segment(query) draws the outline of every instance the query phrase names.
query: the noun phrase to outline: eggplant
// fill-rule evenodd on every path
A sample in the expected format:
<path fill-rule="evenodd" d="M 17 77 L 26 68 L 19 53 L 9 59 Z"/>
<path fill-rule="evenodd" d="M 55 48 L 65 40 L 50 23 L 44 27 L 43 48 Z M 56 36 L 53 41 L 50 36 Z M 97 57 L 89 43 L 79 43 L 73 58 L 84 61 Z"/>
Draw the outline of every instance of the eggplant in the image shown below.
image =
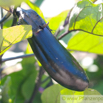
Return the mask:
<path fill-rule="evenodd" d="M 86 89 L 84 88 L 87 88 L 89 84 L 89 81 L 87 76 L 85 72 L 73 56 L 65 49 L 53 35 L 51 32 L 51 31 L 45 22 L 36 12 L 31 9 L 29 10 L 25 10 L 21 8 L 18 8 L 17 10 L 17 14 L 19 17 L 18 25 L 19 24 L 27 24 L 32 26 L 33 35 L 31 39 L 30 37 L 28 40 L 35 55 L 41 63 L 44 68 L 53 79 L 63 86 L 69 89 L 75 90 L 78 91 L 82 91 Z"/>

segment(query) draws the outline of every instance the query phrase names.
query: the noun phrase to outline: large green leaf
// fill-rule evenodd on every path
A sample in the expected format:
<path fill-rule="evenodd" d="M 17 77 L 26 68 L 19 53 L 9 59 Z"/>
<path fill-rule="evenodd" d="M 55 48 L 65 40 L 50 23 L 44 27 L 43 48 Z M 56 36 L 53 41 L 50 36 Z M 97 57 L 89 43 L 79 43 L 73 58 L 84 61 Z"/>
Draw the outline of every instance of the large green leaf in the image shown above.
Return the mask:
<path fill-rule="evenodd" d="M 18 25 L 20 26 L 9 27 L 11 28 L 1 29 L 0 32 L 0 55 L 4 53 L 6 51 L 14 44 L 28 38 L 32 37 L 32 27 L 29 25 Z"/>
<path fill-rule="evenodd" d="M 93 89 L 95 89 L 103 95 L 103 88 L 102 90 L 103 86 L 103 80 L 99 80 L 99 82 L 93 86 Z"/>
<path fill-rule="evenodd" d="M 28 76 L 24 83 L 23 83 L 21 91 L 25 99 L 25 100 L 29 100 L 29 99 L 31 96 L 32 95 L 35 84 L 35 80 L 37 75 L 37 71 L 35 70 L 34 72 L 29 75 Z"/>
<path fill-rule="evenodd" d="M 42 98 L 42 103 L 90 103 L 84 100 L 86 99 L 84 98 L 88 97 L 87 100 L 89 97 L 90 96 L 98 96 L 96 97 L 101 96 L 102 96 L 99 92 L 93 89 L 91 89 L 89 88 L 84 91 L 76 91 L 68 89 L 63 87 L 58 84 L 56 84 L 50 87 L 43 91 L 45 92 L 42 93 L 41 100 Z M 74 99 L 77 98 L 80 97 L 79 99 Z M 94 102 L 92 103 L 98 103 L 96 102 L 98 101 Z M 70 99 L 68 98 L 71 97 Z M 98 102 L 101 103 L 103 102 Z"/>
<path fill-rule="evenodd" d="M 91 0 L 89 1 L 95 2 L 98 0 Z"/>
<path fill-rule="evenodd" d="M 9 77 L 12 79 L 10 80 L 11 84 L 10 86 L 8 85 L 7 85 L 9 89 L 10 93 L 8 93 L 6 94 L 10 97 L 8 98 L 11 98 L 13 102 L 11 103 L 15 103 L 14 101 L 16 101 L 16 103 L 23 103 L 24 101 L 28 100 L 28 97 L 29 99 L 33 91 L 33 89 L 35 85 L 35 81 L 38 71 L 36 69 L 35 64 L 34 66 L 35 61 L 34 57 L 27 57 L 29 58 L 24 58 L 22 62 L 21 61 L 22 65 L 22 70 L 20 71 L 9 74 L 9 76 L 5 76 L 3 79 L 2 77 L 2 81 L 1 85 L 4 86 L 5 86 L 5 81 L 7 81 L 7 79 L 5 79 Z M 7 90 L 4 91 L 8 92 Z M 4 98 L 6 98 L 5 96 Z"/>
<path fill-rule="evenodd" d="M 103 35 L 103 12 L 102 7 L 103 9 L 103 4 L 94 4 L 88 0 L 81 0 L 81 1 L 77 3 L 73 9 L 70 16 L 69 23 L 70 21 L 69 29 L 70 31 L 75 30 L 79 30 L 83 31 L 96 35 Z"/>
<path fill-rule="evenodd" d="M 94 97 L 99 99 L 99 98 L 103 96 L 97 91 L 93 89 L 91 89 L 89 88 L 84 91 L 80 92 L 71 90 L 64 88 L 66 89 L 64 89 L 60 91 L 61 95 L 61 99 L 60 97 L 61 100 L 61 103 L 66 103 L 64 102 L 68 103 L 97 103 L 97 99 L 94 100 L 94 102 L 91 101 L 93 101 L 92 98 Z M 98 102 L 101 103 L 103 102 Z"/>
<path fill-rule="evenodd" d="M 64 11 L 58 15 L 54 17 L 48 19 L 46 20 L 50 23 L 49 24 L 50 29 L 55 30 L 57 30 L 61 23 L 63 23 L 66 18 L 67 14 L 68 14 L 69 10 L 65 10 L 67 11 Z"/>
<path fill-rule="evenodd" d="M 72 50 L 79 51 L 88 52 L 92 53 L 103 54 L 103 37 L 92 35 L 88 33 L 84 32 L 80 31 L 82 32 L 79 32 L 70 39 L 68 43 L 67 49 Z"/>
<path fill-rule="evenodd" d="M 29 54 L 33 53 L 32 49 L 29 43 L 28 43 L 26 51 L 27 54 Z M 37 57 L 36 59 L 38 64 L 41 68 L 42 64 L 37 60 Z"/>
<path fill-rule="evenodd" d="M 6 6 L 16 5 L 16 6 L 20 5 L 21 1 L 22 2 L 27 0 L 7 0 L 3 1 L 5 0 L 0 0 L 0 5 L 3 6 L 1 5 Z"/>
<path fill-rule="evenodd" d="M 58 84 L 56 84 L 50 87 L 43 91 L 45 92 L 42 93 L 41 100 L 42 98 L 42 103 L 60 103 L 60 92 L 63 88 L 64 90 L 64 87 Z"/>
<path fill-rule="evenodd" d="M 1 6 L 0 4 L 0 8 L 1 7 L 7 11 L 11 12 L 11 11 L 10 7 L 6 6 Z"/>
<path fill-rule="evenodd" d="M 10 27 L 11 27 L 13 19 L 11 19 L 7 20 L 5 23 L 4 21 L 3 28 L 4 29 Z"/>
<path fill-rule="evenodd" d="M 4 103 L 11 103 L 8 101 L 12 98 L 10 98 L 10 94 L 11 90 L 10 92 L 11 87 L 10 89 L 11 84 L 11 80 L 10 76 L 8 76 L 3 86 L 1 87 L 3 88 L 0 88 L 2 91 L 2 95 L 1 93 L 2 96 L 1 101 Z"/>

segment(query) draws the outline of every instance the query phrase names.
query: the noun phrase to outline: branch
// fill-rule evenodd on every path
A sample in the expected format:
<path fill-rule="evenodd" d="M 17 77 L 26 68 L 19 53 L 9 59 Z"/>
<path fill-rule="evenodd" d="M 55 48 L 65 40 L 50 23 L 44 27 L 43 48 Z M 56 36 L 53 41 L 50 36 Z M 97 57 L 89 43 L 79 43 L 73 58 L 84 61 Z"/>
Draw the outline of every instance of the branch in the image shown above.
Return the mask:
<path fill-rule="evenodd" d="M 62 30 L 63 30 L 65 26 L 69 25 L 69 20 L 71 12 L 73 8 L 69 11 L 69 12 L 65 20 L 63 25 L 59 27 L 59 29 L 55 35 L 56 38 Z"/>
<path fill-rule="evenodd" d="M 46 85 L 44 89 L 48 88 L 48 87 L 53 85 L 52 79 L 50 77 L 50 82 Z"/>
<path fill-rule="evenodd" d="M 55 36 L 56 38 L 59 34 L 64 28 L 64 26 L 60 26 L 56 33 L 55 32 Z"/>
<path fill-rule="evenodd" d="M 0 24 L 1 24 L 10 17 L 11 13 L 9 12 L 0 20 Z"/>
<path fill-rule="evenodd" d="M 0 22 L 2 20 L 3 14 L 3 10 L 0 6 Z M 1 55 L 0 58 L 0 68 L 1 70 L 2 62 L 2 56 L 4 55 Z M 3 27 L 3 24 L 0 24 L 0 29 L 4 28 Z"/>
<path fill-rule="evenodd" d="M 3 16 L 3 10 L 0 6 L 0 22 L 2 20 Z M 3 27 L 3 24 L 0 24 L 0 29 L 4 28 Z"/>
<path fill-rule="evenodd" d="M 73 8 L 69 12 L 64 22 L 63 26 L 60 26 L 59 29 L 55 35 L 56 38 L 59 34 L 64 29 L 65 26 L 69 25 L 69 18 L 70 18 L 70 14 L 71 14 Z M 61 35 L 58 39 L 59 40 L 65 36 L 69 33 L 70 33 L 71 31 L 66 31 L 64 34 Z M 92 2 L 95 3 L 97 0 L 94 0 Z M 74 30 L 75 32 L 76 30 Z M 73 30 L 72 31 L 73 31 Z M 99 36 L 100 36 L 100 35 Z"/>
<path fill-rule="evenodd" d="M 38 76 L 37 81 L 35 86 L 31 97 L 29 101 L 27 102 L 29 103 L 33 103 L 33 101 L 35 97 L 35 95 L 36 95 L 41 84 L 41 80 L 43 73 L 44 75 L 44 71 L 43 67 L 40 67 L 39 73 Z"/>
<path fill-rule="evenodd" d="M 12 26 L 15 26 L 17 23 L 17 18 L 16 9 L 14 9 L 13 14 L 13 19 Z"/>
<path fill-rule="evenodd" d="M 94 3 L 98 0 L 92 0 L 93 4 Z"/>
<path fill-rule="evenodd" d="M 50 77 L 48 77 L 42 81 L 41 80 L 41 84 L 45 83 L 49 78 L 50 80 Z"/>
<path fill-rule="evenodd" d="M 12 60 L 20 58 L 25 58 L 30 57 L 35 55 L 33 54 L 26 54 L 24 55 L 18 56 L 9 58 L 3 59 L 2 58 L 2 63 L 6 61 Z"/>
<path fill-rule="evenodd" d="M 60 40 L 61 39 L 69 33 L 72 31 L 68 31 L 66 32 L 59 37 L 58 40 Z"/>

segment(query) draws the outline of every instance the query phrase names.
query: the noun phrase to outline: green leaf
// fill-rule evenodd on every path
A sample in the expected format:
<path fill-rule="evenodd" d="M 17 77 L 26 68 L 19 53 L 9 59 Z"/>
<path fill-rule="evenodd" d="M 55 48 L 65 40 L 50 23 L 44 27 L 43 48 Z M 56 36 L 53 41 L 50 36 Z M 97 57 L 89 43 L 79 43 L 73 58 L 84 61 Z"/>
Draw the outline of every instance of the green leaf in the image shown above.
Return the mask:
<path fill-rule="evenodd" d="M 68 43 L 67 49 L 71 50 L 80 51 L 92 53 L 103 54 L 103 45 L 102 47 L 103 43 L 103 37 L 92 35 L 89 34 L 81 31 L 82 32 L 79 32 L 70 39 Z"/>
<path fill-rule="evenodd" d="M 3 28 L 4 29 L 10 27 L 11 27 L 13 19 L 11 19 L 7 20 L 5 23 L 4 21 Z"/>
<path fill-rule="evenodd" d="M 1 5 L 6 6 L 16 5 L 16 6 L 20 5 L 23 1 L 27 1 L 25 0 L 7 0 L 3 1 L 5 0 L 0 0 L 0 5 L 3 6 Z"/>
<path fill-rule="evenodd" d="M 11 12 L 11 11 L 10 7 L 4 6 L 0 6 L 7 11 Z"/>
<path fill-rule="evenodd" d="M 102 94 L 103 94 L 103 81 L 102 80 L 91 88 L 95 89 Z"/>
<path fill-rule="evenodd" d="M 27 55 L 28 54 L 34 53 L 33 52 L 29 43 L 28 43 L 26 51 Z M 41 68 L 42 64 L 37 60 L 37 57 L 36 59 L 38 64 Z"/>
<path fill-rule="evenodd" d="M 94 35 L 103 35 L 103 29 L 102 31 L 103 27 L 103 12 L 102 7 L 103 9 L 103 4 L 94 4 L 88 0 L 82 0 L 76 4 L 71 13 L 69 23 L 70 21 L 69 29 L 70 31 L 74 30 L 78 30 L 83 31 L 90 33 Z"/>
<path fill-rule="evenodd" d="M 5 103 L 11 103 L 9 102 L 10 96 L 10 94 L 11 90 L 10 92 L 11 87 L 10 89 L 11 84 L 11 80 L 10 76 L 8 76 L 4 84 L 1 89 L 2 89 L 2 102 Z"/>
<path fill-rule="evenodd" d="M 57 30 L 59 27 L 61 23 L 63 23 L 66 18 L 67 14 L 68 14 L 69 10 L 65 10 L 67 11 L 64 11 L 58 15 L 54 17 L 48 19 L 46 20 L 50 23 L 49 24 L 50 29 L 55 30 Z"/>
<path fill-rule="evenodd" d="M 22 70 L 17 72 L 12 73 L 7 76 L 3 78 L 2 79 L 3 82 L 2 83 L 6 80 L 4 79 L 7 78 L 9 76 L 11 79 L 11 85 L 7 87 L 10 88 L 11 95 L 9 95 L 13 101 L 13 103 L 14 103 L 15 100 L 16 102 L 17 103 L 22 103 L 27 100 L 28 100 L 27 94 L 28 94 L 30 98 L 30 94 L 32 94 L 32 91 L 31 91 L 34 87 L 35 81 L 37 74 L 38 71 L 36 69 L 35 64 L 34 66 L 35 61 L 34 57 L 30 57 L 28 58 L 24 58 L 22 62 L 21 61 L 22 65 Z"/>
<path fill-rule="evenodd" d="M 29 43 L 28 42 L 26 50 L 26 54 L 29 54 L 33 53 L 32 49 Z"/>
<path fill-rule="evenodd" d="M 28 0 L 26 2 L 30 8 L 37 12 L 44 20 L 44 16 L 42 12 L 39 7 L 34 4 Z"/>
<path fill-rule="evenodd" d="M 42 98 L 42 103 L 90 103 L 86 101 L 86 97 L 88 100 L 90 95 L 91 97 L 94 96 L 98 98 L 98 96 L 102 96 L 99 92 L 93 89 L 89 88 L 84 91 L 76 91 L 70 90 L 59 85 L 60 84 L 56 84 L 50 87 L 43 91 L 45 92 L 42 93 L 41 100 Z M 92 103 L 98 103 L 96 102 L 98 101 L 94 102 Z M 70 96 L 70 100 L 69 98 Z M 79 100 L 78 98 L 79 96 Z"/>
<path fill-rule="evenodd" d="M 37 73 L 36 69 L 33 73 L 31 73 L 23 84 L 21 88 L 21 91 L 26 100 L 30 100 L 29 99 L 31 96 L 33 92 L 33 90 L 35 86 L 35 82 L 37 74 Z"/>
<path fill-rule="evenodd" d="M 32 27 L 29 25 L 18 25 L 20 26 L 9 27 L 11 28 L 1 29 L 0 32 L 0 55 L 1 55 L 6 51 L 14 44 L 28 38 L 32 37 Z"/>
<path fill-rule="evenodd" d="M 65 88 L 61 86 L 62 85 L 56 84 L 52 86 L 51 86 L 45 90 L 44 91 L 42 94 L 41 99 L 42 99 L 42 103 L 60 103 L 60 91 Z"/>
<path fill-rule="evenodd" d="M 93 89 L 91 89 L 89 88 L 84 91 L 80 92 L 71 90 L 64 88 L 66 89 L 64 89 L 60 91 L 61 95 L 61 99 L 60 97 L 61 101 L 61 103 L 64 103 L 65 100 L 66 103 L 92 103 L 91 101 L 90 97 L 89 99 L 90 95 L 92 98 L 94 96 L 98 98 L 98 96 L 101 96 L 101 94 L 97 91 Z M 97 103 L 96 99 L 95 102 L 92 102 L 95 103 Z M 86 100 L 86 99 L 90 101 L 88 102 Z"/>
<path fill-rule="evenodd" d="M 80 92 L 71 90 L 64 88 L 66 89 L 64 89 L 60 91 L 61 95 L 61 96 L 60 100 L 61 98 L 61 103 L 64 103 L 64 101 L 67 103 L 79 103 L 84 99 L 74 99 L 79 97 L 77 96 L 80 95 L 84 95 L 84 92 Z M 70 99 L 67 98 L 71 97 L 70 98 Z"/>
<path fill-rule="evenodd" d="M 89 0 L 93 2 L 93 3 L 97 1 L 98 0 Z"/>

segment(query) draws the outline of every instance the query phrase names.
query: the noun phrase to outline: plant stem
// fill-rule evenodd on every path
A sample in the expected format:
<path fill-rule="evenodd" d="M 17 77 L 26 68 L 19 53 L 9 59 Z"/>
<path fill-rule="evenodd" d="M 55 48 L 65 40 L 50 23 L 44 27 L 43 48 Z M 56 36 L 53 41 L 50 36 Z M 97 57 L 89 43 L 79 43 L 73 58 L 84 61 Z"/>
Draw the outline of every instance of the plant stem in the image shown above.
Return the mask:
<path fill-rule="evenodd" d="M 94 3 L 98 0 L 93 0 L 93 4 Z"/>
<path fill-rule="evenodd" d="M 3 10 L 0 6 L 0 22 L 2 20 L 3 16 Z M 0 24 L 0 29 L 4 28 L 3 27 L 3 24 Z"/>
<path fill-rule="evenodd" d="M 58 29 L 55 35 L 56 38 L 59 34 L 64 28 L 64 26 L 60 26 L 59 29 L 59 31 Z"/>
<path fill-rule="evenodd" d="M 50 77 L 50 80 L 48 84 L 46 85 L 44 89 L 48 88 L 49 86 L 53 85 L 52 79 Z"/>
<path fill-rule="evenodd" d="M 66 18 L 62 27 L 63 28 L 67 25 L 69 25 L 69 20 L 71 12 L 73 8 L 69 11 L 69 12 Z M 58 39 L 59 40 L 65 36 L 69 33 L 70 33 L 70 31 L 66 31 L 65 33 L 61 35 Z M 60 25 L 59 29 L 55 35 L 56 38 L 59 34 L 63 29 L 62 30 Z M 94 3 L 98 0 L 93 0 L 93 4 Z M 68 27 L 68 29 L 69 29 L 69 28 Z M 75 31 L 75 30 L 74 29 L 74 31 Z"/>
<path fill-rule="evenodd" d="M 29 99 L 28 103 L 33 103 L 33 101 L 36 95 L 41 84 L 41 80 L 43 73 L 44 75 L 44 71 L 43 67 L 40 67 L 39 73 L 37 79 L 37 81 L 32 94 L 30 100 Z"/>
<path fill-rule="evenodd" d="M 33 54 L 26 54 L 24 55 L 18 56 L 9 58 L 3 59 L 2 58 L 2 63 L 6 61 L 17 59 L 21 58 L 25 58 L 30 57 L 35 55 Z"/>
<path fill-rule="evenodd" d="M 10 17 L 11 13 L 9 11 L 0 21 L 1 26 L 2 24 L 2 23 Z"/>
<path fill-rule="evenodd" d="M 64 24 L 63 25 L 59 27 L 59 29 L 55 35 L 56 38 L 62 30 L 63 30 L 65 26 L 69 25 L 69 20 L 71 12 L 73 8 L 69 11 L 69 12 L 66 18 L 65 19 Z"/>
<path fill-rule="evenodd" d="M 1 70 L 2 62 L 2 56 L 4 55 L 1 55 L 0 58 L 0 81 L 2 77 L 1 78 L 1 74 L 2 68 Z M 2 20 L 3 14 L 3 10 L 0 6 L 0 22 Z M 0 24 L 0 29 L 4 28 L 3 27 L 3 24 Z"/>
<path fill-rule="evenodd" d="M 51 78 L 49 77 L 48 77 L 42 81 L 41 80 L 41 84 L 42 84 L 48 80 L 49 79 Z"/>
<path fill-rule="evenodd" d="M 13 19 L 12 26 L 15 26 L 17 23 L 17 18 L 18 18 L 16 13 L 16 9 L 14 9 L 13 14 Z"/>
<path fill-rule="evenodd" d="M 59 41 L 61 39 L 69 33 L 71 32 L 67 31 L 65 33 L 61 35 L 58 39 Z"/>

